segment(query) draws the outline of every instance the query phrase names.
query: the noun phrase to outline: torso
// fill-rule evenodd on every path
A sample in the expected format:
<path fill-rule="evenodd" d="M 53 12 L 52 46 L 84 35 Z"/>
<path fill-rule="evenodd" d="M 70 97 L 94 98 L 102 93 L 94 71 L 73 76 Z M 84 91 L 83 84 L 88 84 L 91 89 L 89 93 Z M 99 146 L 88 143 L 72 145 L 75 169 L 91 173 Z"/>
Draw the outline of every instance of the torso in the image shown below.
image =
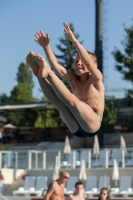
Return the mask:
<path fill-rule="evenodd" d="M 59 185 L 57 182 L 56 180 L 54 184 L 55 185 L 54 189 L 55 187 L 54 191 L 51 196 L 49 200 L 64 200 L 64 185 L 63 184 Z"/>
<path fill-rule="evenodd" d="M 78 99 L 85 102 L 86 103 L 93 109 L 95 113 L 100 114 L 102 116 L 103 116 L 104 104 L 104 86 L 102 81 L 100 81 L 97 83 L 96 84 L 91 76 L 84 82 L 84 83 L 80 81 L 80 79 L 79 77 L 75 75 L 70 84 L 73 92 Z"/>

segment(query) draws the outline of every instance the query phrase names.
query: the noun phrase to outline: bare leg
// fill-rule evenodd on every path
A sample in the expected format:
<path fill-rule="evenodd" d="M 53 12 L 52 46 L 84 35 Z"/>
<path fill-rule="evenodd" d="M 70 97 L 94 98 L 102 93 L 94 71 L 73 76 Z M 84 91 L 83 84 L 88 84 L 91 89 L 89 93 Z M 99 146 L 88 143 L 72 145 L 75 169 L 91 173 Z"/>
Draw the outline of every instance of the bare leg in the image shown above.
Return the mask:
<path fill-rule="evenodd" d="M 79 126 L 78 122 L 77 121 L 73 115 L 70 111 L 65 105 L 57 96 L 52 88 L 50 84 L 46 78 L 43 78 L 37 77 L 42 90 L 45 95 L 50 102 L 56 107 L 60 114 L 65 124 L 66 124 L 72 133 L 76 132 Z M 34 55 L 36 55 L 32 52 L 30 52 L 26 58 L 27 63 L 28 63 L 31 68 L 33 72 L 36 76 L 40 73 L 42 73 L 39 71 L 39 67 L 38 63 L 34 60 Z M 44 73 L 45 75 L 45 72 Z"/>
<path fill-rule="evenodd" d="M 35 54 L 34 57 L 35 60 L 38 64 L 40 68 L 39 71 L 38 75 L 47 79 L 49 82 L 58 98 L 69 108 L 80 125 L 86 132 L 90 132 L 91 133 L 96 132 L 99 128 L 101 123 L 96 114 L 89 105 L 81 101 L 67 89 L 63 82 L 57 77 L 49 67 L 43 57 L 37 54 Z M 70 127 L 69 124 L 68 127 Z M 62 117 L 62 114 L 61 115 Z M 64 115 L 63 116 L 64 118 Z M 70 123 L 70 120 L 69 121 Z"/>

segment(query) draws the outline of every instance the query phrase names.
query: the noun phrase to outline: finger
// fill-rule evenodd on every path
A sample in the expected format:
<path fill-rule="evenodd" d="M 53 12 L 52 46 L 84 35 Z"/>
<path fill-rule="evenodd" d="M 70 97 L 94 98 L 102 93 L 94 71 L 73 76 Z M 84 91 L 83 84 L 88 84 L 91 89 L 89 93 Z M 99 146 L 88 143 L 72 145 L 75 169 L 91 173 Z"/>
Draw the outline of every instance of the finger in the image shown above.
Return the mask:
<path fill-rule="evenodd" d="M 64 25 L 66 29 L 70 29 L 67 23 L 65 22 L 64 21 Z"/>
<path fill-rule="evenodd" d="M 63 24 L 66 28 L 67 23 L 65 22 Z"/>
<path fill-rule="evenodd" d="M 34 36 L 38 39 L 39 37 L 36 33 Z"/>
<path fill-rule="evenodd" d="M 39 37 L 43 37 L 42 36 L 41 32 L 38 33 Z"/>
<path fill-rule="evenodd" d="M 41 36 L 45 36 L 43 32 L 44 31 L 40 31 Z"/>
<path fill-rule="evenodd" d="M 38 44 L 39 43 L 37 39 L 34 39 L 34 42 L 35 40 Z"/>
<path fill-rule="evenodd" d="M 40 37 L 40 35 L 37 31 L 36 34 L 36 36 Z"/>
<path fill-rule="evenodd" d="M 49 34 L 46 34 L 46 36 L 49 40 L 50 38 Z"/>

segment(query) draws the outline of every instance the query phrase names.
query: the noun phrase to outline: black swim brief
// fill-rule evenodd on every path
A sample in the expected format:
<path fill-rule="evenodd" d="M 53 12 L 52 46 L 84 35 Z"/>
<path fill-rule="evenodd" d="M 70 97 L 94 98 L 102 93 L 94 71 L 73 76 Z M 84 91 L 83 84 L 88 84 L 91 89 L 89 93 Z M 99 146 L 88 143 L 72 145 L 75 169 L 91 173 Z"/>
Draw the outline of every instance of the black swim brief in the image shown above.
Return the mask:
<path fill-rule="evenodd" d="M 93 133 L 89 133 L 84 131 L 80 126 L 76 133 L 72 133 L 77 137 L 82 138 L 89 137 L 93 137 L 97 134 L 99 130 Z"/>

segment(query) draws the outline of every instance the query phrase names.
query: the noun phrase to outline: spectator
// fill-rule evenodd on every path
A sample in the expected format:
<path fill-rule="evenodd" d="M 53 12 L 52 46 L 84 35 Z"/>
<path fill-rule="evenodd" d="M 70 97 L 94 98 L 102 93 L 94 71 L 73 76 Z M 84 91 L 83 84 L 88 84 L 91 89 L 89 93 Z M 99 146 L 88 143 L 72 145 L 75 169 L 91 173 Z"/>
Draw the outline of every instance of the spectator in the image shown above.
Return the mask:
<path fill-rule="evenodd" d="M 98 200 L 110 200 L 110 194 L 108 188 L 105 187 L 101 189 L 100 192 Z"/>

